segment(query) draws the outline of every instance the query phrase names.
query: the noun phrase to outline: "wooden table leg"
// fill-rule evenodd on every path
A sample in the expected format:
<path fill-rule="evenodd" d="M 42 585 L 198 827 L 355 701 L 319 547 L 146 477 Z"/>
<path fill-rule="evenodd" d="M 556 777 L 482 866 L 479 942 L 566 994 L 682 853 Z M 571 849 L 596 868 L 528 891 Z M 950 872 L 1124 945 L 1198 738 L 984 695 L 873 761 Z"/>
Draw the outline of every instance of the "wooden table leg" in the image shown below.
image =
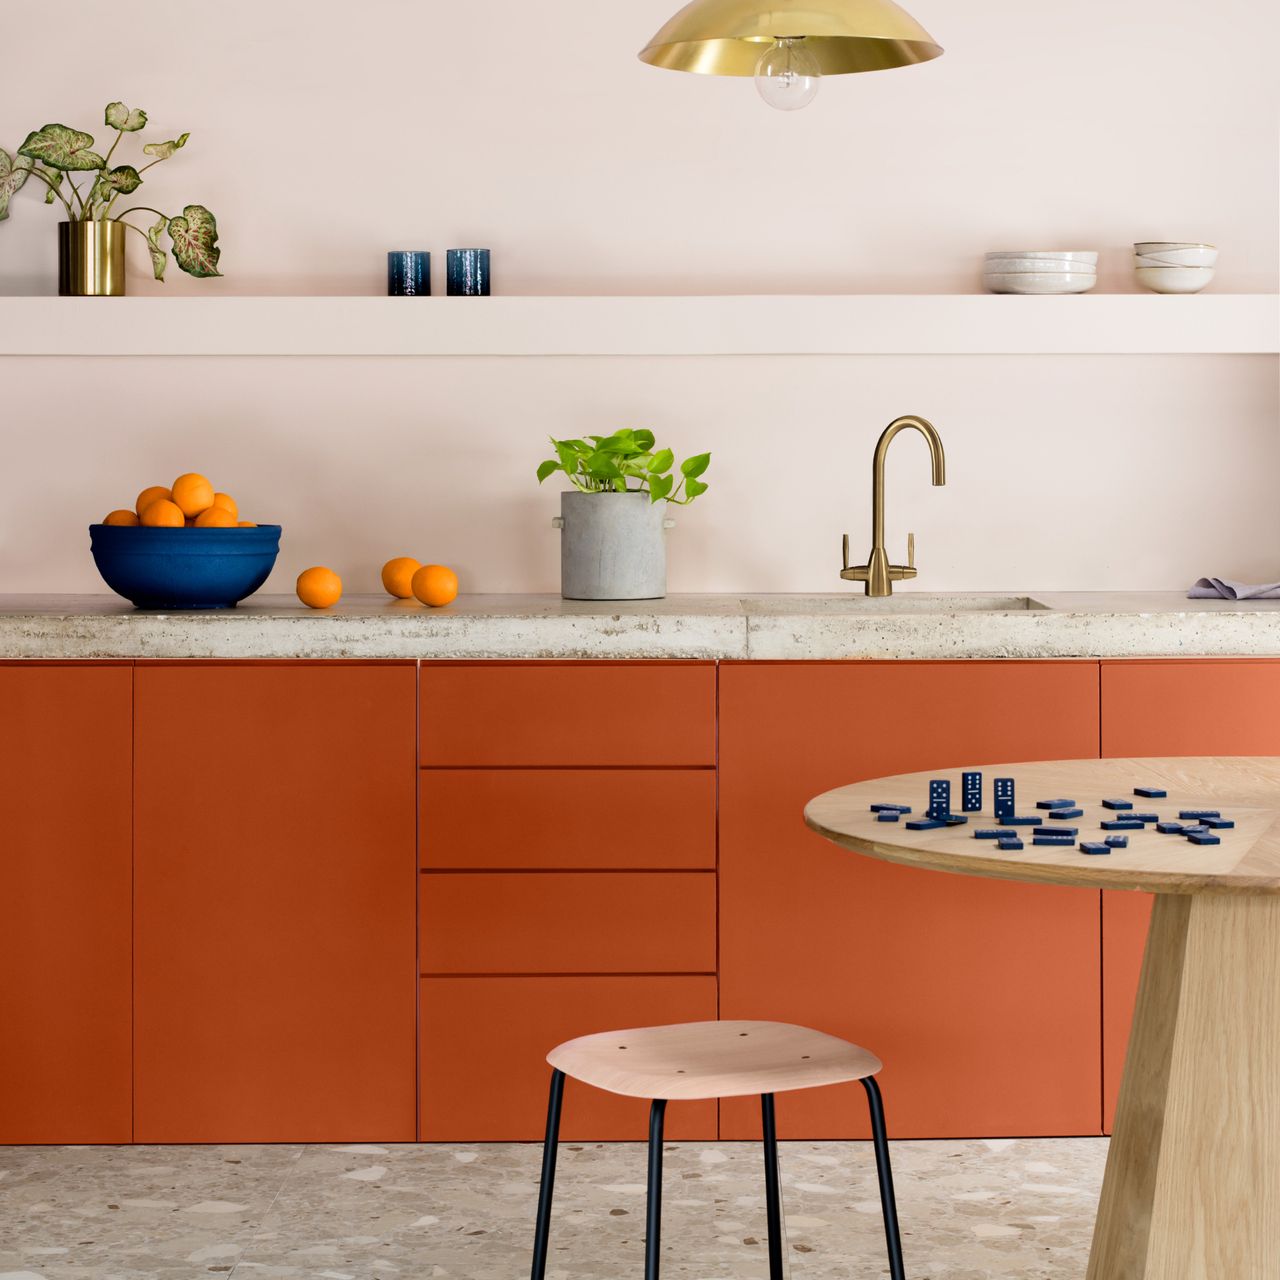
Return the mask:
<path fill-rule="evenodd" d="M 1088 1272 L 1088 1280 L 1280 1280 L 1280 897 L 1202 894 L 1156 898 Z"/>

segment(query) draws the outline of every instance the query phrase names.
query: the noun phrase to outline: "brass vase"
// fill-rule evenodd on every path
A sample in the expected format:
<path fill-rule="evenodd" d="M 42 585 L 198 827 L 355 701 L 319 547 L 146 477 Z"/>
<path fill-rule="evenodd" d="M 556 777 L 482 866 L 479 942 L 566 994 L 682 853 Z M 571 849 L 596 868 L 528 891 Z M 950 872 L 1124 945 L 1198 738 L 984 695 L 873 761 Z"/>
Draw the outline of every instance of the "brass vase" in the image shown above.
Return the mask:
<path fill-rule="evenodd" d="M 64 221 L 58 224 L 59 276 L 59 296 L 123 296 L 125 292 L 125 225 L 113 220 L 92 220 L 88 221 Z"/>

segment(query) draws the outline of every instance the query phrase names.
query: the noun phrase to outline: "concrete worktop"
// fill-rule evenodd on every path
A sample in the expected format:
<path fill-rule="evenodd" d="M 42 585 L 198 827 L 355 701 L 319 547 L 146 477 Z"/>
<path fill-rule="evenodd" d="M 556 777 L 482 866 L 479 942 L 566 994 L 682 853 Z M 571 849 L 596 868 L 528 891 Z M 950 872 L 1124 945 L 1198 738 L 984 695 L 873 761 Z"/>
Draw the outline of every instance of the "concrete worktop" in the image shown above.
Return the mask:
<path fill-rule="evenodd" d="M 440 610 L 378 596 L 350 597 L 330 610 L 310 611 L 290 596 L 258 596 L 233 611 L 140 612 L 113 595 L 0 596 L 0 659 L 221 658 L 377 659 L 668 658 L 775 660 L 1280 656 L 1280 602 L 1192 601 L 1175 592 L 1126 593 L 936 594 L 903 591 L 884 601 L 856 595 L 674 595 L 660 601 L 578 603 L 541 595 L 472 595 Z"/>

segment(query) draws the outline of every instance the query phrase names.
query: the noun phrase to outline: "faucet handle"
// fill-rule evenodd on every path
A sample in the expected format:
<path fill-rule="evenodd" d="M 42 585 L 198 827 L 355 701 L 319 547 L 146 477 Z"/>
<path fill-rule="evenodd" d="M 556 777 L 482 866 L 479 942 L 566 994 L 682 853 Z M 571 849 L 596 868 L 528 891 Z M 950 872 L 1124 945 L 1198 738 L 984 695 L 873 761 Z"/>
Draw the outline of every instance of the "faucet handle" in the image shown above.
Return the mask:
<path fill-rule="evenodd" d="M 909 532 L 908 539 L 907 567 L 915 568 L 915 537 L 914 532 Z"/>

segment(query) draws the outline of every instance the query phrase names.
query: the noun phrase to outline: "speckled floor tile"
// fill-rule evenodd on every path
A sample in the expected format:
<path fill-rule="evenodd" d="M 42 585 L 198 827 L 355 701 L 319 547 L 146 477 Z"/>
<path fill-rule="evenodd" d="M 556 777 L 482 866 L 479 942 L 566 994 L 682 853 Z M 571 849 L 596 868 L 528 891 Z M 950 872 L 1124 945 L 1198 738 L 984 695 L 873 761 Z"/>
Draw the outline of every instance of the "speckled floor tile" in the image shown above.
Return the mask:
<path fill-rule="evenodd" d="M 0 1280 L 230 1275 L 245 1280 L 303 1277 L 319 1280 L 393 1280 L 408 1276 L 468 1280 L 526 1280 L 541 1149 L 530 1145 L 398 1146 L 357 1144 L 309 1147 L 0 1149 Z M 895 1142 L 893 1150 L 908 1272 L 913 1280 L 1079 1280 L 1084 1271 L 1106 1148 L 1103 1139 Z M 666 1147 L 663 1275 L 674 1280 L 764 1280 L 767 1274 L 760 1150 L 754 1145 L 682 1143 Z M 869 1143 L 784 1143 L 781 1160 L 790 1273 L 795 1280 L 832 1280 L 884 1274 L 883 1230 Z M 565 1144 L 561 1153 L 548 1280 L 617 1280 L 642 1268 L 645 1150 L 640 1144 Z"/>

